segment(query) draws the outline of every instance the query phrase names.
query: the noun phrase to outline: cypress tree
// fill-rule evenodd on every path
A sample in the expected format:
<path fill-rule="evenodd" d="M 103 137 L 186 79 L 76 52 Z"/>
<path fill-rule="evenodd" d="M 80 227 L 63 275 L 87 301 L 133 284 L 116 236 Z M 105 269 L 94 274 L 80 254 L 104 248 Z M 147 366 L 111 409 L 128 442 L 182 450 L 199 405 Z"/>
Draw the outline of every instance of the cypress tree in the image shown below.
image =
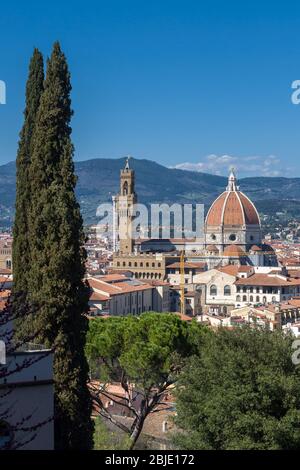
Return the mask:
<path fill-rule="evenodd" d="M 30 265 L 28 220 L 31 196 L 29 173 L 29 169 L 31 161 L 32 145 L 32 137 L 41 96 L 43 90 L 44 72 L 43 57 L 39 50 L 35 48 L 30 62 L 29 71 L 29 75 L 26 87 L 26 103 L 24 113 L 24 123 L 21 131 L 20 136 L 16 165 L 17 180 L 16 181 L 16 209 L 14 226 L 13 231 L 13 260 L 14 282 L 14 291 L 19 294 L 26 294 L 28 287 L 28 276 Z"/>
<path fill-rule="evenodd" d="M 88 290 L 84 280 L 86 254 L 83 246 L 84 240 L 83 224 L 75 194 L 76 177 L 74 173 L 73 152 L 70 123 L 72 114 L 70 95 L 71 90 L 70 75 L 65 55 L 61 50 L 59 43 L 55 43 L 51 56 L 47 63 L 47 71 L 34 134 L 34 146 L 30 171 L 32 194 L 30 217 L 30 252 L 31 256 L 30 283 L 30 299 L 39 307 L 33 327 L 39 335 L 40 341 L 47 346 L 54 347 L 55 421 L 55 449 L 89 449 L 92 445 L 91 401 L 87 386 L 88 374 L 88 367 L 84 352 L 85 340 L 87 330 Z"/>

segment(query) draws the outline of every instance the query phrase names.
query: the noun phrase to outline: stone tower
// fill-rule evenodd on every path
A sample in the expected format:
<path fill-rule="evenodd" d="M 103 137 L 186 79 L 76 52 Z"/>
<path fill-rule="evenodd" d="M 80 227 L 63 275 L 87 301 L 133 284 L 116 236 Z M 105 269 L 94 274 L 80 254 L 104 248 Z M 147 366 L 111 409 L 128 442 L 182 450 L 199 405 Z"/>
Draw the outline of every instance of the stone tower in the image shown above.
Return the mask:
<path fill-rule="evenodd" d="M 132 231 L 132 221 L 134 217 L 131 214 L 131 209 L 137 202 L 137 197 L 135 191 L 135 171 L 129 167 L 129 156 L 126 160 L 125 166 L 120 173 L 120 193 L 115 198 L 115 209 L 117 217 L 119 248 L 119 253 L 122 255 L 128 255 L 133 253 L 134 249 L 134 241 Z"/>

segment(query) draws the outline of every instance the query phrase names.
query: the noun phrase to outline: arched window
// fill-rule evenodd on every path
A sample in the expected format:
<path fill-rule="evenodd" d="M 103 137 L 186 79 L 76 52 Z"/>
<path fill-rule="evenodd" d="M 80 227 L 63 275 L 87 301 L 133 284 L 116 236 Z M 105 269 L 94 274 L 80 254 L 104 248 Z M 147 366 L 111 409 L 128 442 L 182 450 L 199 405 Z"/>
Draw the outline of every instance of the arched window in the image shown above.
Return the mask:
<path fill-rule="evenodd" d="M 258 296 L 256 296 L 256 302 L 260 302 L 260 297 Z"/>
<path fill-rule="evenodd" d="M 236 301 L 239 302 L 241 301 L 241 296 L 239 295 L 236 296 Z"/>
<path fill-rule="evenodd" d="M 123 195 L 127 195 L 128 193 L 128 183 L 126 180 L 123 186 Z"/>
<path fill-rule="evenodd" d="M 250 302 L 253 302 L 253 295 L 250 295 Z"/>
<path fill-rule="evenodd" d="M 264 305 L 266 302 L 267 304 L 267 299 L 264 295 L 263 300 Z"/>
<path fill-rule="evenodd" d="M 231 289 L 229 285 L 225 285 L 224 288 L 224 295 L 227 296 L 231 295 Z"/>
<path fill-rule="evenodd" d="M 217 294 L 217 286 L 213 284 L 212 286 L 211 284 L 210 291 L 210 295 L 212 296 L 216 296 Z"/>
<path fill-rule="evenodd" d="M 245 295 L 243 295 L 243 302 L 246 302 L 247 300 L 247 296 Z"/>

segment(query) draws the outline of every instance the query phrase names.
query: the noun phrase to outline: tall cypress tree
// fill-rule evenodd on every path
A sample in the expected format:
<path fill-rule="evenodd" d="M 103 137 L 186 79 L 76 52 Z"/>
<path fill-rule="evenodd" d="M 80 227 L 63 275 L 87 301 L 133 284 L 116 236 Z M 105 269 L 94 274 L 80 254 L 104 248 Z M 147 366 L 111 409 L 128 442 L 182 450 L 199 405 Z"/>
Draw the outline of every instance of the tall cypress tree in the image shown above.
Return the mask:
<path fill-rule="evenodd" d="M 16 209 L 13 233 L 13 259 L 14 281 L 14 291 L 19 294 L 26 294 L 28 287 L 28 276 L 30 265 L 29 242 L 28 220 L 31 196 L 29 169 L 31 161 L 32 147 L 32 137 L 41 96 L 43 90 L 44 72 L 43 56 L 38 49 L 35 49 L 30 62 L 29 71 L 29 75 L 26 87 L 26 104 L 24 114 L 24 123 L 20 135 L 19 145 L 16 163 L 17 180 L 16 181 Z"/>
<path fill-rule="evenodd" d="M 76 178 L 74 174 L 73 153 L 70 122 L 72 114 L 70 95 L 71 90 L 70 75 L 66 59 L 59 44 L 55 42 L 51 56 L 47 63 L 47 71 L 34 134 L 34 147 L 30 172 L 32 195 L 30 218 L 30 250 L 31 258 L 30 281 L 30 299 L 39 307 L 34 324 L 42 343 L 54 347 L 55 418 L 55 437 L 56 449 L 89 449 L 92 445 L 91 401 L 87 385 L 88 367 L 84 352 L 87 321 L 85 314 L 88 310 L 88 289 L 83 280 L 85 269 L 84 233 L 80 211 L 75 195 Z"/>

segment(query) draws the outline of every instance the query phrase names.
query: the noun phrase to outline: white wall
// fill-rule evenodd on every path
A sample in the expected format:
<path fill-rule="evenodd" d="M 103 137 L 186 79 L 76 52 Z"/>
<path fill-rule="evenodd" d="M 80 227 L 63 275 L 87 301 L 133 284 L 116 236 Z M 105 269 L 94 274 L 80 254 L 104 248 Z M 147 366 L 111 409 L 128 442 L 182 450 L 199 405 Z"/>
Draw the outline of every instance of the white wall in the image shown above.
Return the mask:
<path fill-rule="evenodd" d="M 54 416 L 54 397 L 52 380 L 53 378 L 53 354 L 48 352 L 47 357 L 44 350 L 43 351 L 29 352 L 18 353 L 8 357 L 6 366 L 8 371 L 14 371 L 17 365 L 23 367 L 20 371 L 13 373 L 5 378 L 0 379 L 0 393 L 2 407 L 12 406 L 12 414 L 5 420 L 13 427 L 20 422 L 26 417 L 31 416 L 23 423 L 22 427 L 32 427 Z M 35 432 L 23 430 L 16 430 L 14 440 L 18 443 L 23 443 L 29 440 L 22 448 L 22 450 L 54 450 L 54 429 L 53 420 L 40 428 L 36 432 L 37 435 L 34 437 Z M 30 360 L 29 367 L 24 368 L 25 362 Z M 12 391 L 4 397 L 4 395 L 8 390 Z"/>

